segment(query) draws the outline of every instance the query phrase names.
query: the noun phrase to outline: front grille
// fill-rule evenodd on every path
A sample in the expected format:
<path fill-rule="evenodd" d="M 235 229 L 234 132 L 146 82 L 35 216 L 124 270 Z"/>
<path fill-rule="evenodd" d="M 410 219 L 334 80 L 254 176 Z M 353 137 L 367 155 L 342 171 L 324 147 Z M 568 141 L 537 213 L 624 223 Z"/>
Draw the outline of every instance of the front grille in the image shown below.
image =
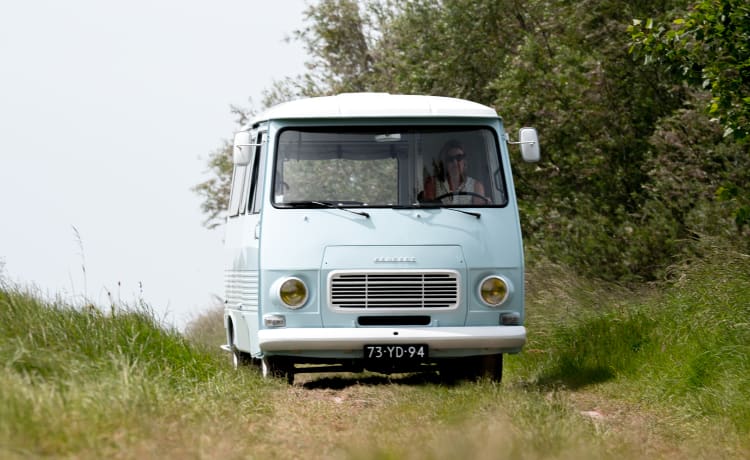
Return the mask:
<path fill-rule="evenodd" d="M 451 309 L 458 307 L 459 291 L 459 274 L 452 271 L 424 272 L 398 271 L 400 272 L 335 272 L 330 277 L 330 302 L 332 307 L 343 309 Z"/>

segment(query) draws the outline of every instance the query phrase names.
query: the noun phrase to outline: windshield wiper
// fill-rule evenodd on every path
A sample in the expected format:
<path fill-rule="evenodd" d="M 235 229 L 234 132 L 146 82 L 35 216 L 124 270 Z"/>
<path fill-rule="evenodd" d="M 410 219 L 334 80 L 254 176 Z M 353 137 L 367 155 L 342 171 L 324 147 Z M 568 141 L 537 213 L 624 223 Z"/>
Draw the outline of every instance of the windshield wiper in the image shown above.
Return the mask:
<path fill-rule="evenodd" d="M 410 205 L 400 205 L 391 207 L 394 209 L 445 209 L 453 211 L 462 213 L 476 217 L 477 219 L 481 218 L 481 214 L 479 213 L 466 210 L 442 206 L 438 203 L 415 203 Z"/>
<path fill-rule="evenodd" d="M 311 206 L 332 209 L 338 209 L 369 218 L 370 218 L 369 213 L 362 211 L 358 211 L 346 208 L 341 205 L 332 203 L 332 202 L 309 200 L 311 201 L 295 201 L 280 203 L 278 204 L 282 207 L 302 207 Z"/>
<path fill-rule="evenodd" d="M 453 211 L 462 213 L 473 216 L 479 219 L 481 218 L 481 214 L 477 212 L 469 211 L 461 209 L 453 208 L 446 208 L 448 207 L 444 208 Z"/>

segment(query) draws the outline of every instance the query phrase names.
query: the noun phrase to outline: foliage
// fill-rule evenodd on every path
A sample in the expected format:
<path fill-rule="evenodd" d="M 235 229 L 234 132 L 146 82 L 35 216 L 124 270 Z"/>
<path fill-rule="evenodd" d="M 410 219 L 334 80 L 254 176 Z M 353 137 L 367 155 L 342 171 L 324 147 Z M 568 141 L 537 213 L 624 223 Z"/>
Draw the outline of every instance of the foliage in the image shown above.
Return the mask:
<path fill-rule="evenodd" d="M 395 10 L 390 9 L 391 15 L 381 19 L 381 40 L 376 43 L 371 54 L 376 57 L 371 89 L 404 93 L 416 93 L 459 97 L 491 105 L 494 95 L 489 85 L 496 76 L 504 55 L 510 53 L 521 40 L 523 35 L 517 32 L 525 26 L 523 19 L 507 12 L 517 8 L 513 1 L 483 1 L 452 0 L 437 2 L 426 0 L 420 0 L 405 3 Z"/>
<path fill-rule="evenodd" d="M 643 55 L 646 62 L 662 60 L 678 68 L 685 79 L 691 83 L 710 89 L 712 96 L 709 107 L 709 113 L 717 117 L 730 133 L 741 139 L 750 135 L 750 5 L 744 0 L 703 0 L 694 4 L 688 13 L 673 20 L 671 26 L 658 24 L 652 19 L 644 21 L 636 19 L 630 29 L 634 42 L 630 50 L 637 56 Z"/>
<path fill-rule="evenodd" d="M 734 183 L 728 183 L 718 188 L 715 195 L 722 201 L 736 201 L 740 203 L 733 212 L 734 220 L 740 235 L 743 235 L 743 230 L 745 226 L 750 224 L 750 189 L 745 188 L 741 188 Z"/>
<path fill-rule="evenodd" d="M 688 8 L 689 0 L 636 1 L 612 0 L 571 2 L 564 0 L 457 0 L 396 2 L 389 0 L 325 0 L 309 6 L 305 13 L 306 27 L 295 35 L 310 53 L 307 74 L 275 82 L 264 102 L 350 91 L 379 91 L 463 97 L 498 109 L 511 133 L 522 126 L 537 126 L 543 141 L 543 161 L 534 165 L 512 163 L 522 214 L 522 223 L 529 252 L 544 253 L 584 274 L 612 280 L 652 280 L 660 278 L 679 255 L 693 250 L 695 236 L 707 233 L 727 236 L 727 226 L 740 229 L 731 236 L 743 247 L 747 235 L 744 211 L 734 212 L 735 226 L 726 218 L 733 212 L 715 196 L 730 200 L 737 209 L 747 209 L 748 143 L 738 142 L 748 71 L 740 72 L 748 41 L 743 38 L 746 7 L 738 2 L 702 2 L 697 11 L 708 21 L 710 14 L 705 8 L 720 3 L 725 6 L 723 29 L 694 17 L 662 32 L 673 41 L 685 44 L 684 54 L 701 57 L 700 65 L 712 68 L 710 90 L 728 90 L 728 96 L 715 99 L 717 117 L 733 116 L 735 137 L 723 138 L 709 118 L 699 112 L 708 91 L 685 85 L 684 67 L 678 68 L 676 58 L 652 60 L 644 67 L 628 55 L 635 30 L 644 31 L 640 39 L 645 44 L 647 29 L 628 29 L 634 17 L 664 18 Z M 204 211 L 218 224 L 225 199 L 208 199 L 217 193 L 229 195 L 225 183 L 222 187 L 204 188 Z M 740 57 L 720 63 L 719 45 L 724 39 L 735 42 L 725 50 Z M 711 35 L 702 53 L 687 46 Z M 214 173 L 229 177 L 228 171 L 214 168 Z"/>
<path fill-rule="evenodd" d="M 652 151 L 643 168 L 650 180 L 644 187 L 646 194 L 650 199 L 661 202 L 665 209 L 679 226 L 704 235 L 722 235 L 728 239 L 736 239 L 740 248 L 750 247 L 743 239 L 746 234 L 741 219 L 735 217 L 736 231 L 732 231 L 732 225 L 729 219 L 733 212 L 729 208 L 742 209 L 741 203 L 748 204 L 746 191 L 734 184 L 750 184 L 750 144 L 738 142 L 724 136 L 720 125 L 711 120 L 701 108 L 709 96 L 704 92 L 692 93 L 684 107 L 659 121 L 649 141 Z M 721 214 L 713 216 L 700 216 L 701 212 L 711 212 L 711 207 L 721 210 Z M 718 194 L 720 201 L 715 202 Z"/>
<path fill-rule="evenodd" d="M 192 191 L 203 198 L 201 209 L 207 216 L 204 225 L 210 229 L 220 226 L 225 222 L 225 213 L 229 203 L 233 165 L 232 160 L 233 150 L 231 141 L 224 141 L 222 146 L 209 155 L 208 168 L 209 178 L 193 187 Z M 252 109 L 247 109 L 237 106 L 231 106 L 231 112 L 236 118 L 236 123 L 241 126 L 248 122 L 253 113 Z"/>
<path fill-rule="evenodd" d="M 307 65 L 310 72 L 302 77 L 302 86 L 304 95 L 318 95 L 326 93 L 351 92 L 358 92 L 367 90 L 365 81 L 372 65 L 372 58 L 370 54 L 370 42 L 372 38 L 367 35 L 369 18 L 361 13 L 358 2 L 353 0 L 322 0 L 318 4 L 309 6 L 304 14 L 309 26 L 295 33 L 297 38 L 303 42 L 308 53 L 311 58 Z"/>
<path fill-rule="evenodd" d="M 685 14 L 673 20 L 671 25 L 665 25 L 652 20 L 636 20 L 629 29 L 633 40 L 631 51 L 636 57 L 643 55 L 645 63 L 657 61 L 664 62 L 677 69 L 683 78 L 692 85 L 710 90 L 712 96 L 707 105 L 708 113 L 716 118 L 725 129 L 724 135 L 732 135 L 740 142 L 746 142 L 750 134 L 750 6 L 745 0 L 703 0 L 698 2 Z M 717 189 L 717 196 L 724 201 L 734 200 L 738 202 L 733 213 L 740 234 L 745 225 L 750 224 L 750 190 L 746 190 L 745 183 L 730 183 Z"/>
<path fill-rule="evenodd" d="M 224 223 L 225 217 L 225 212 L 228 206 L 230 193 L 232 170 L 232 145 L 229 141 L 225 141 L 223 146 L 212 153 L 209 158 L 208 165 L 209 168 L 207 172 L 212 176 L 197 185 L 191 189 L 202 198 L 201 210 L 207 215 L 204 225 L 208 228 L 214 228 Z"/>

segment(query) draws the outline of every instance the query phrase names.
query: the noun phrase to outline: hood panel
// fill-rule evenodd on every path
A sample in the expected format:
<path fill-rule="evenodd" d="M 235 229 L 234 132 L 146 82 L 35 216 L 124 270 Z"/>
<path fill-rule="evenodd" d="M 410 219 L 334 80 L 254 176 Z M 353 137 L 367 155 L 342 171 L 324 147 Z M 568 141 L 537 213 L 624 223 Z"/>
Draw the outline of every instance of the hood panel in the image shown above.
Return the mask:
<path fill-rule="evenodd" d="M 384 209 L 369 210 L 370 218 L 354 215 L 342 210 L 275 210 L 263 216 L 261 263 L 263 269 L 277 270 L 294 269 L 318 269 L 348 268 L 381 267 L 385 268 L 432 267 L 441 268 L 460 267 L 518 267 L 523 265 L 520 230 L 516 215 L 512 209 L 483 210 L 481 219 L 445 209 L 412 211 Z M 408 261 L 415 256 L 416 262 Z"/>
<path fill-rule="evenodd" d="M 465 270 L 464 257 L 460 247 L 455 245 L 429 245 L 427 246 L 331 246 L 326 248 L 323 255 L 321 270 L 326 271 L 343 269 L 366 270 L 387 270 L 444 269 Z"/>

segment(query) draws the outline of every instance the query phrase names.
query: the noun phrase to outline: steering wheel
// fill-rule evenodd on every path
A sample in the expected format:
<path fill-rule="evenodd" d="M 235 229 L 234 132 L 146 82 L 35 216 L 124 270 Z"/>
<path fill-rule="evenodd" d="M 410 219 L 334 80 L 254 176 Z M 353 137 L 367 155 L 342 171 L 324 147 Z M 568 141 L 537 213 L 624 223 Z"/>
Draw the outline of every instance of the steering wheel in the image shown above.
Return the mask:
<path fill-rule="evenodd" d="M 435 201 L 440 201 L 444 198 L 456 196 L 470 196 L 478 198 L 484 200 L 485 204 L 490 204 L 492 200 L 482 195 L 474 192 L 466 191 L 451 191 L 453 192 L 448 192 L 435 198 Z"/>

